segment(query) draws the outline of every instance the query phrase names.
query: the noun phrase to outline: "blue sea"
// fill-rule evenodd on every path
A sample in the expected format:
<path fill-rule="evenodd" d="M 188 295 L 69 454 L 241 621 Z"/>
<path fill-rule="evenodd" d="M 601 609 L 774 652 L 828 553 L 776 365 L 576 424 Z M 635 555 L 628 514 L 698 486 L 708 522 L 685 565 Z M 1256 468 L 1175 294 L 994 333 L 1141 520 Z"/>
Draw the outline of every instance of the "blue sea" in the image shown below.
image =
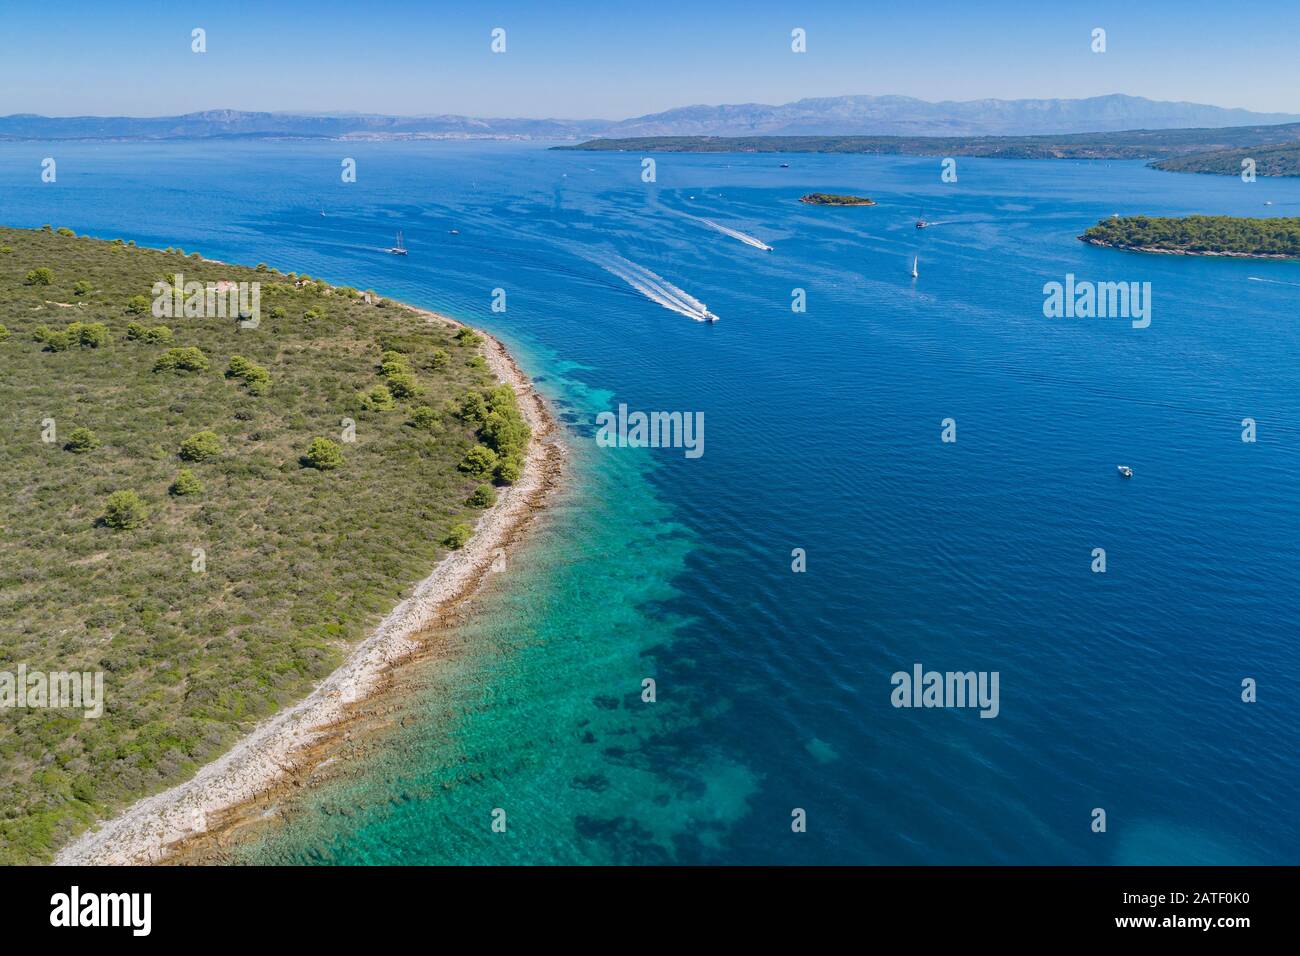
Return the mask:
<path fill-rule="evenodd" d="M 1300 263 L 1137 255 L 1081 244 L 1081 231 L 1110 214 L 1300 215 L 1300 181 L 1162 174 L 1137 162 L 958 160 L 958 182 L 941 182 L 939 158 L 659 154 L 649 183 L 639 154 L 553 151 L 534 143 L 0 144 L 0 222 L 55 227 L 311 274 L 450 313 L 501 336 L 553 403 L 573 451 L 568 485 L 530 540 L 412 680 L 399 717 L 347 771 L 293 799 L 284 820 L 229 850 L 239 863 L 1251 864 L 1300 862 L 1300 378 Z M 597 445 L 596 415 L 617 408 L 704 414 L 704 453 Z M 1043 317 L 1044 285 L 1079 280 L 1150 282 L 1151 320 Z M 893 707 L 891 674 L 924 670 L 998 672 L 1000 709 Z M 869 194 L 874 208 L 828 208 L 799 203 L 808 191 Z M 57 183 L 40 181 L 44 157 L 57 159 Z M 400 229 L 411 254 L 384 254 Z M 356 160 L 356 183 L 341 181 L 343 159 Z M 1244 418 L 1257 422 L 1257 442 L 1242 442 Z M 1257 701 L 1242 701 L 1244 679 L 1257 682 Z M 695 321 L 701 303 L 721 321 Z"/>

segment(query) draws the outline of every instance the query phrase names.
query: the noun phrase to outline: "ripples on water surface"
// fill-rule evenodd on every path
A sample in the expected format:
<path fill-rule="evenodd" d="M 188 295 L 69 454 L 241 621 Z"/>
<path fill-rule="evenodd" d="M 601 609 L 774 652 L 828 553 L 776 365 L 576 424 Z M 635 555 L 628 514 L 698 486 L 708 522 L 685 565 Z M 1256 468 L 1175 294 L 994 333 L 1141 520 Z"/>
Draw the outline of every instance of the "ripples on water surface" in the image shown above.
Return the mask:
<path fill-rule="evenodd" d="M 1300 849 L 1295 734 L 1298 611 L 1299 265 L 1129 255 L 1082 245 L 1074 236 L 1110 213 L 1261 215 L 1300 203 L 1300 183 L 1155 173 L 1139 164 L 960 160 L 959 184 L 940 184 L 937 159 L 807 156 L 659 156 L 657 184 L 640 183 L 640 156 L 549 152 L 533 145 L 224 144 L 0 146 L 6 222 L 54 225 L 310 273 L 448 311 L 502 335 L 571 425 L 575 481 L 530 545 L 447 641 L 449 655 L 421 667 L 398 723 L 350 774 L 297 800 L 290 821 L 233 852 L 248 862 L 1294 862 Z M 1121 321 L 1043 319 L 1042 284 L 1066 276 L 1152 282 L 1152 327 L 1138 332 Z M 594 447 L 594 414 L 622 402 L 639 409 L 705 412 L 705 456 Z M 999 670 L 1002 714 L 891 708 L 889 675 L 918 661 L 939 670 Z M 809 208 L 796 202 L 807 191 L 859 192 L 879 201 L 872 209 Z M 56 148 L 59 184 L 43 186 L 32 171 Z M 381 253 L 400 227 L 412 254 L 399 260 Z M 358 183 L 339 183 L 341 156 L 358 159 Z M 1259 679 L 1259 703 L 1239 702 L 1242 677 Z M 1258 419 L 1259 443 L 1242 444 L 1239 421 Z M 1089 573 L 1092 547 L 1107 549 L 1108 573 Z M 791 808 L 808 810 L 808 833 L 790 833 Z M 640 703 L 641 679 L 656 677 L 659 702 Z M 1090 833 L 1090 810 L 1108 811 L 1109 833 Z M 506 835 L 488 830 L 492 808 L 508 810 Z M 943 418 L 958 420 L 957 444 L 939 443 Z M 508 313 L 488 311 L 494 287 L 508 290 Z M 808 573 L 789 572 L 793 547 L 807 549 Z M 690 320 L 697 304 L 722 317 L 713 327 Z M 807 290 L 807 314 L 790 312 L 793 288 Z M 912 228 L 921 209 L 936 227 Z"/>

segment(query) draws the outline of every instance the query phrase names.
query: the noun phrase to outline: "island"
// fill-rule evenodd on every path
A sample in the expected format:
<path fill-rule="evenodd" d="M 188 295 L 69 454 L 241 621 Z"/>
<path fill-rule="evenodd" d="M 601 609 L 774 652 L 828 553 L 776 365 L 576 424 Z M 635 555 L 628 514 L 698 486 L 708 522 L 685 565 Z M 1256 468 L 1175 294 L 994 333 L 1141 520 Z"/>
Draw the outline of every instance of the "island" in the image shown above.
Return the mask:
<path fill-rule="evenodd" d="M 817 153 L 933 156 L 941 157 L 958 156 L 1022 159 L 1064 159 L 1159 160 L 1176 156 L 1275 144 L 1300 143 L 1300 123 L 1216 128 L 1161 129 L 1067 134 L 952 136 L 847 135 L 661 136 L 592 139 L 584 142 L 550 147 L 559 150 L 607 151 L 651 153 Z"/>
<path fill-rule="evenodd" d="M 1135 216 L 1105 218 L 1077 238 L 1089 244 L 1147 253 L 1275 259 L 1300 259 L 1300 218 L 1258 218 L 1198 215 L 1178 218 Z"/>
<path fill-rule="evenodd" d="M 268 266 L 235 266 L 176 248 L 148 249 L 50 228 L 0 228 L 0 402 L 11 424 L 0 466 L 0 598 L 9 610 L 0 643 L 0 772 L 0 864 L 45 862 L 81 832 L 70 858 L 84 862 L 148 862 L 233 802 L 253 796 L 295 765 L 302 745 L 380 685 L 385 668 L 420 647 L 418 634 L 478 586 L 541 503 L 558 467 L 558 431 L 544 403 L 496 340 L 458 322 L 369 292 Z M 24 685 L 47 680 L 52 705 L 56 672 L 77 678 L 74 706 L 16 706 L 13 672 L 22 668 Z"/>
<path fill-rule="evenodd" d="M 801 197 L 800 202 L 808 204 L 834 206 L 872 206 L 877 204 L 871 198 L 839 194 L 811 193 Z"/>
<path fill-rule="evenodd" d="M 1150 164 L 1157 169 L 1173 172 L 1240 176 L 1248 166 L 1242 165 L 1252 160 L 1254 175 L 1258 177 L 1279 177 L 1300 176 L 1300 144 L 1290 143 L 1277 143 L 1235 149 L 1198 152 L 1169 158 Z"/>

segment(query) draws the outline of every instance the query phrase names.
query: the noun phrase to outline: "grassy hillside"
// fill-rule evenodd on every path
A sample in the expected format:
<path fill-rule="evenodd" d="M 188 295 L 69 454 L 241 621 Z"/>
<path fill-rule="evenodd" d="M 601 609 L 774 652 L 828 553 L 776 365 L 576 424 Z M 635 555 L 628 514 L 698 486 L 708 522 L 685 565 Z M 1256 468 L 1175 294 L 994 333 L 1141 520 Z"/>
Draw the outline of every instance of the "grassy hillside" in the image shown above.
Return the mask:
<path fill-rule="evenodd" d="M 1120 248 L 1160 252 L 1300 258 L 1300 218 L 1253 218 L 1218 216 L 1193 216 L 1178 218 L 1135 216 L 1104 219 L 1078 237 L 1086 242 Z"/>
<path fill-rule="evenodd" d="M 1153 164 L 1155 168 L 1167 171 L 1240 176 L 1242 172 L 1242 160 L 1249 158 L 1255 160 L 1255 174 L 1260 177 L 1300 176 L 1300 144 L 1283 143 L 1226 150 L 1199 152 L 1167 159 Z"/>
<path fill-rule="evenodd" d="M 1260 144 L 1300 141 L 1300 124 L 1201 129 L 1135 130 L 1120 132 L 1022 136 L 934 137 L 906 136 L 760 136 L 738 137 L 689 136 L 594 139 L 580 144 L 551 147 L 562 150 L 663 152 L 835 153 L 1044 159 L 1063 158 L 1102 159 L 1146 159 Z"/>
<path fill-rule="evenodd" d="M 527 433 L 509 387 L 494 388 L 476 337 L 392 303 L 367 304 L 352 290 L 294 283 L 298 277 L 53 232 L 0 229 L 0 656 L 0 670 L 104 671 L 106 711 L 98 720 L 62 709 L 0 708 L 0 863 L 40 860 L 97 816 L 190 776 L 258 719 L 301 697 L 458 541 L 494 495 L 491 485 L 516 478 Z M 178 272 L 201 281 L 260 281 L 260 327 L 241 328 L 236 318 L 154 318 L 147 309 L 152 283 Z M 355 421 L 355 442 L 346 441 L 342 419 Z M 206 569 L 195 570 L 196 549 L 203 549 Z"/>

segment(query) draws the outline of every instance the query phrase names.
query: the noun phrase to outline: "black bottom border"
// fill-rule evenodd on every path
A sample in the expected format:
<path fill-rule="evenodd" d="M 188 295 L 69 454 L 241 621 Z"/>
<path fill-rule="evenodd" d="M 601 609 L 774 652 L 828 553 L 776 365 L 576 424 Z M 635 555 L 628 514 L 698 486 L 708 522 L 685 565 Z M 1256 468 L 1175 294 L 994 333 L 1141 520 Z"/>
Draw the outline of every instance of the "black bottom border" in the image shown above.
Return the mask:
<path fill-rule="evenodd" d="M 978 940 L 1109 934 L 1200 936 L 1223 941 L 1238 933 L 1286 926 L 1300 869 L 1289 867 L 1078 867 L 608 868 L 485 868 L 391 867 L 360 868 L 165 867 L 161 868 L 0 868 L 0 912 L 4 912 L 6 943 L 37 936 L 78 934 L 81 943 L 96 935 L 133 944 L 193 942 L 200 945 L 247 940 L 338 943 L 353 937 L 382 945 L 386 932 L 416 929 L 531 939 L 556 936 L 612 942 L 608 932 L 636 934 L 708 924 L 743 936 L 747 928 L 759 936 L 785 925 L 791 932 L 842 930 L 853 933 L 906 929 L 922 938 L 955 936 Z M 88 895 L 149 893 L 149 934 L 139 937 L 132 926 L 51 925 L 71 910 L 73 886 L 83 913 Z M 142 896 L 134 913 L 142 923 Z"/>

